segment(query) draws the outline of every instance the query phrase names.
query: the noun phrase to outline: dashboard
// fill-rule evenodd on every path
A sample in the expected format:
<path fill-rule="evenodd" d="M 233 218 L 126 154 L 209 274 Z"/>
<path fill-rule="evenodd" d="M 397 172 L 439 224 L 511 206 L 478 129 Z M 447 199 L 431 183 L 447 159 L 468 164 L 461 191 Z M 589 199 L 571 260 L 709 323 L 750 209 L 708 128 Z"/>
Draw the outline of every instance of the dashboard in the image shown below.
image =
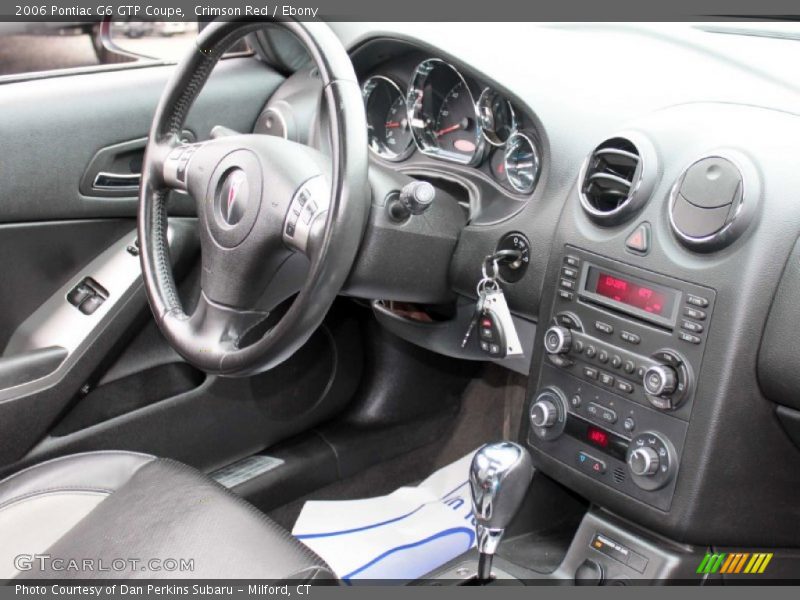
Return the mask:
<path fill-rule="evenodd" d="M 525 250 L 522 268 L 501 275 L 501 284 L 526 357 L 497 361 L 529 377 L 520 437 L 532 451 L 537 468 L 599 506 L 675 541 L 711 545 L 796 545 L 800 530 L 796 491 L 800 485 L 800 376 L 800 347 L 793 332 L 800 279 L 800 203 L 795 202 L 800 183 L 800 81 L 783 66 L 788 55 L 800 58 L 797 42 L 722 34 L 694 26 L 500 24 L 504 43 L 490 43 L 481 24 L 459 24 L 458 34 L 440 24 L 358 24 L 333 24 L 350 53 L 364 98 L 371 160 L 376 170 L 428 181 L 463 210 L 406 222 L 397 228 L 415 234 L 411 246 L 402 246 L 395 231 L 364 251 L 366 267 L 394 273 L 404 284 L 396 289 L 352 286 L 347 293 L 372 300 L 377 321 L 401 337 L 442 354 L 473 360 L 491 360 L 477 343 L 461 344 L 475 309 L 476 289 L 485 257 L 511 245 Z M 393 301 L 416 303 L 413 311 L 392 311 Z M 373 198 L 373 212 L 379 220 L 383 205 Z M 408 318 L 427 311 L 425 322 Z M 372 227 L 390 230 L 382 220 Z"/>

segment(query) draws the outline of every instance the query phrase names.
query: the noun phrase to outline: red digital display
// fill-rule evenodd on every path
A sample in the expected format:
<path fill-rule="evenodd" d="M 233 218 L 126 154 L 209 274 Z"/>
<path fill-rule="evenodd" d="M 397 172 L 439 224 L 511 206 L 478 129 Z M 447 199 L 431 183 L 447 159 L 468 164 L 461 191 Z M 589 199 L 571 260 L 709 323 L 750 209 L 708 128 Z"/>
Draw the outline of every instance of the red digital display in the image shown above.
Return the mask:
<path fill-rule="evenodd" d="M 595 292 L 599 295 L 609 298 L 613 300 L 659 316 L 664 316 L 669 309 L 666 295 L 649 287 L 603 272 L 599 272 Z"/>
<path fill-rule="evenodd" d="M 587 437 L 590 442 L 596 445 L 604 448 L 608 446 L 609 442 L 609 434 L 605 431 L 601 429 L 595 427 L 589 426 L 587 429 Z"/>

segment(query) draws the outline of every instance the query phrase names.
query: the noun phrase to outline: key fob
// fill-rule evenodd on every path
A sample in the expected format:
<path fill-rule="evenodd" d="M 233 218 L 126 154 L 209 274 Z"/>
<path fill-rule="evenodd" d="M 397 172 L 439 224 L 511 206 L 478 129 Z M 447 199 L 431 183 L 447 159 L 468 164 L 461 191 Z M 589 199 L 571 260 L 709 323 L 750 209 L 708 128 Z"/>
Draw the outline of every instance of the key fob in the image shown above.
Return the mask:
<path fill-rule="evenodd" d="M 477 325 L 478 329 L 478 337 L 481 350 L 493 358 L 504 358 L 506 355 L 506 345 L 505 334 L 500 320 L 495 312 L 490 309 L 484 309 L 480 317 Z"/>

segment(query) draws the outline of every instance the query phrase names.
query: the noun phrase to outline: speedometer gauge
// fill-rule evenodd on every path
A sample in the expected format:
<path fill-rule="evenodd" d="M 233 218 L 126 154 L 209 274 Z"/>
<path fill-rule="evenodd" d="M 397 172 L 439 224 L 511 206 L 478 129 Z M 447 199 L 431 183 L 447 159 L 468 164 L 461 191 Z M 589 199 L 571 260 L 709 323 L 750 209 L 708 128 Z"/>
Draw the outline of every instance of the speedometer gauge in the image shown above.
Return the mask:
<path fill-rule="evenodd" d="M 473 96 L 465 79 L 456 69 L 440 59 L 428 59 L 418 65 L 412 78 L 407 98 L 407 108 L 411 130 L 417 145 L 423 153 L 462 164 L 473 164 L 481 160 L 483 149 L 483 139 Z"/>
<path fill-rule="evenodd" d="M 409 127 L 406 109 L 405 98 L 399 87 L 391 80 L 382 76 L 373 76 L 366 80 L 362 87 L 362 94 L 365 105 L 368 128 L 368 141 L 370 150 L 382 158 L 392 161 L 404 160 L 413 150 L 413 139 Z"/>

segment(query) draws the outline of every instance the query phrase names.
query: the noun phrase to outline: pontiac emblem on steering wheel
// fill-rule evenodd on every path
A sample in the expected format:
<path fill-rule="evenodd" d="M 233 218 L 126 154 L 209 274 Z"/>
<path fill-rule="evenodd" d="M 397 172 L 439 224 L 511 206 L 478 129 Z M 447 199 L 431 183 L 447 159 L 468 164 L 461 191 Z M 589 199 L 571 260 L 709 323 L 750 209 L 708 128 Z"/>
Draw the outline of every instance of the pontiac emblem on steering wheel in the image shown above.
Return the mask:
<path fill-rule="evenodd" d="M 235 169 L 227 175 L 219 191 L 217 200 L 221 216 L 225 223 L 232 226 L 238 223 L 242 218 L 247 207 L 249 192 L 247 180 L 245 173 L 239 169 Z"/>

